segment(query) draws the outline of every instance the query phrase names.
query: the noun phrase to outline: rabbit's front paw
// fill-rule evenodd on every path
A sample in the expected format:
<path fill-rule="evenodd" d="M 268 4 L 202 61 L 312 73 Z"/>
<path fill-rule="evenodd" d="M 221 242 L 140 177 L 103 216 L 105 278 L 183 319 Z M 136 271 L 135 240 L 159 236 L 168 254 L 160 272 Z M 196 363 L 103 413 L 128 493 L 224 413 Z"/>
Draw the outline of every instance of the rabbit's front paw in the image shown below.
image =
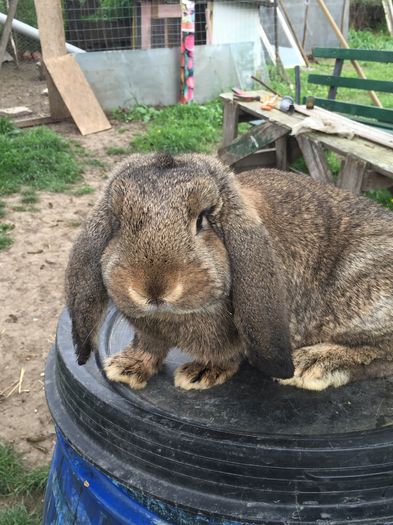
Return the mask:
<path fill-rule="evenodd" d="M 176 369 L 174 378 L 175 386 L 186 390 L 190 390 L 194 389 L 201 390 L 207 389 L 216 385 L 222 384 L 225 382 L 236 373 L 239 367 L 238 363 L 225 366 L 217 366 L 195 362 L 187 363 Z"/>
<path fill-rule="evenodd" d="M 137 390 L 145 388 L 147 382 L 158 370 L 160 361 L 150 354 L 140 351 L 135 351 L 131 349 L 127 349 L 112 357 L 107 358 L 104 364 L 104 370 L 108 378 L 112 381 L 124 383 Z"/>
<path fill-rule="evenodd" d="M 333 360 L 331 356 L 332 345 L 326 344 L 320 344 L 313 346 L 300 348 L 294 351 L 292 357 L 295 368 L 294 377 L 287 379 L 276 379 L 280 384 L 293 386 L 304 389 L 320 391 L 332 386 L 337 387 L 347 384 L 350 379 L 350 374 L 344 367 L 340 367 L 339 360 Z"/>

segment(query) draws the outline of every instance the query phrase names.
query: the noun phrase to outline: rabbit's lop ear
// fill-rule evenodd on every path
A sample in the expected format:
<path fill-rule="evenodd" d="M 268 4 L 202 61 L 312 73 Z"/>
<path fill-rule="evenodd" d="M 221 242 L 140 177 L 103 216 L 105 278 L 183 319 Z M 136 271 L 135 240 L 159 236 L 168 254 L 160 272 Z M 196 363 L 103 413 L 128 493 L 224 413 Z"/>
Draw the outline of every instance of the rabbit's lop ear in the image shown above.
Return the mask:
<path fill-rule="evenodd" d="M 267 375 L 280 378 L 292 377 L 294 372 L 291 354 L 291 347 L 289 331 L 288 309 L 286 305 L 284 281 L 278 260 L 268 232 L 254 208 L 248 208 L 241 195 L 240 186 L 235 183 L 228 201 L 224 207 L 224 214 L 221 225 L 223 230 L 224 240 L 229 256 L 231 267 L 234 322 L 240 334 L 246 342 L 247 356 L 251 364 L 257 367 Z"/>
<path fill-rule="evenodd" d="M 94 341 L 100 322 L 102 314 L 108 299 L 107 291 L 104 285 L 101 269 L 101 257 L 112 235 L 113 223 L 113 215 L 106 197 L 104 196 L 83 228 L 72 249 L 66 273 L 66 292 L 67 304 L 72 322 L 72 332 L 78 364 L 85 364 L 94 348 Z"/>

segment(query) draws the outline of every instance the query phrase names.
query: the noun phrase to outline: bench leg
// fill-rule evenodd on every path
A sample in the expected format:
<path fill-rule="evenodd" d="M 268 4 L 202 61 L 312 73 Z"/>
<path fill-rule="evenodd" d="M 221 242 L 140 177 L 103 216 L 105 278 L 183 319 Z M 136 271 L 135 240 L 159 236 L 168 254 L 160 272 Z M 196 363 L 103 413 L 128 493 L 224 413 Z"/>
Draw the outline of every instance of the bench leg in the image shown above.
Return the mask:
<path fill-rule="evenodd" d="M 222 147 L 226 147 L 237 137 L 238 131 L 239 107 L 237 103 L 232 101 L 227 100 L 224 102 L 223 125 L 223 140 Z"/>
<path fill-rule="evenodd" d="M 347 155 L 338 177 L 337 186 L 343 189 L 351 191 L 351 192 L 359 195 L 361 193 L 367 169 L 367 163 L 359 159 L 357 159 L 349 155 Z"/>
<path fill-rule="evenodd" d="M 276 165 L 277 169 L 286 171 L 288 168 L 288 145 L 287 136 L 283 136 L 275 141 L 276 157 Z"/>
<path fill-rule="evenodd" d="M 312 178 L 323 183 L 334 184 L 333 176 L 328 166 L 323 149 L 319 143 L 313 141 L 303 134 L 301 134 L 296 137 L 307 167 Z"/>

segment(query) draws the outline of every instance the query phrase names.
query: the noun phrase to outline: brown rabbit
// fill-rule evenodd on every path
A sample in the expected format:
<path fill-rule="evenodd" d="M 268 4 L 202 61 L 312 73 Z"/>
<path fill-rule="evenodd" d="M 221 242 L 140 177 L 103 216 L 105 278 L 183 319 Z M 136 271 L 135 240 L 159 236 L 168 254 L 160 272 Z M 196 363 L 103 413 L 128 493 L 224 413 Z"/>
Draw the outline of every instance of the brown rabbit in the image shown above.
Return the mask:
<path fill-rule="evenodd" d="M 105 370 L 109 379 L 126 383 L 135 389 L 144 387 L 150 377 L 158 371 L 170 347 L 178 346 L 196 360 L 175 370 L 175 385 L 187 389 L 204 389 L 222 383 L 235 374 L 245 357 L 267 375 L 280 378 L 281 382 L 304 388 L 318 390 L 360 379 L 393 375 L 393 214 L 373 202 L 316 182 L 308 177 L 271 170 L 256 170 L 235 176 L 217 160 L 206 156 L 186 155 L 175 158 L 165 154 L 132 156 L 115 170 L 100 201 L 82 230 L 73 248 L 67 271 L 67 302 L 73 324 L 73 336 L 79 364 L 84 364 L 89 356 L 109 296 L 136 328 L 137 336 L 126 349 L 106 361 Z"/>

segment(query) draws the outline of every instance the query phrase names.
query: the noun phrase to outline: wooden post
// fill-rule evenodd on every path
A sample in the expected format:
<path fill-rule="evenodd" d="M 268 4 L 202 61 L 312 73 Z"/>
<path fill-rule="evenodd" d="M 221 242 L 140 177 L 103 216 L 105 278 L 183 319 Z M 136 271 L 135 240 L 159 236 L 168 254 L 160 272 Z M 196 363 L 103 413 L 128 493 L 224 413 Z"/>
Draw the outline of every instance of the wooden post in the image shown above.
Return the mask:
<path fill-rule="evenodd" d="M 226 147 L 237 137 L 238 129 L 239 107 L 237 103 L 233 101 L 226 100 L 224 103 L 223 122 L 223 140 L 222 147 Z"/>
<path fill-rule="evenodd" d="M 337 36 L 343 48 L 349 49 L 349 46 L 346 40 L 329 11 L 324 1 L 325 0 L 317 0 L 318 3 L 321 9 Z M 352 63 L 360 78 L 367 79 L 359 63 L 355 60 L 351 60 Z M 378 107 L 383 107 L 380 101 L 374 91 L 369 91 L 370 97 L 374 103 Z"/>
<path fill-rule="evenodd" d="M 276 165 L 277 169 L 286 171 L 288 168 L 288 145 L 287 136 L 283 136 L 275 141 L 276 157 Z"/>
<path fill-rule="evenodd" d="M 338 178 L 337 185 L 339 187 L 350 191 L 356 194 L 360 194 L 362 189 L 364 180 L 366 173 L 367 167 L 367 163 L 359 159 L 353 157 L 349 155 L 346 157 Z"/>
<path fill-rule="evenodd" d="M 1 69 L 5 54 L 5 53 L 12 29 L 12 23 L 15 16 L 18 2 L 18 0 L 11 0 L 3 30 L 1 37 L 0 44 L 0 69 Z"/>
<path fill-rule="evenodd" d="M 141 49 L 149 49 L 151 46 L 151 20 L 152 16 L 151 14 L 152 6 L 150 2 L 146 0 L 142 0 L 141 9 Z"/>

